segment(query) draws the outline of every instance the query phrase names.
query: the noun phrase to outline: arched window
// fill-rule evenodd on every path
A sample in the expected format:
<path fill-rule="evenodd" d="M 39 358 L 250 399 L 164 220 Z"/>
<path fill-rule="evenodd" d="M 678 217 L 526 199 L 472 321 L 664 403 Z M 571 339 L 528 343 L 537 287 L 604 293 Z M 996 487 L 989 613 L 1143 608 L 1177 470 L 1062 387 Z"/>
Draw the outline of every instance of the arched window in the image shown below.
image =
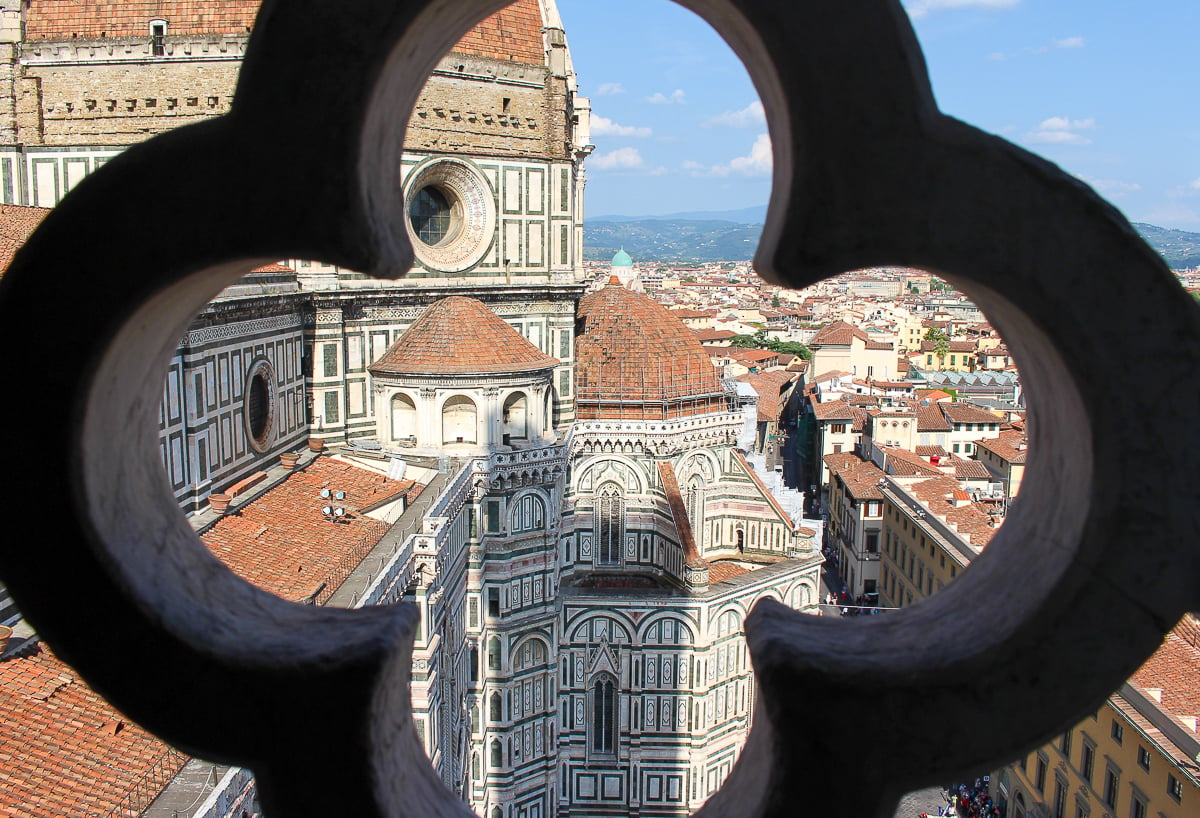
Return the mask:
<path fill-rule="evenodd" d="M 516 392 L 506 398 L 503 406 L 502 423 L 502 434 L 511 440 L 526 440 L 528 436 L 528 398 L 524 393 Z"/>
<path fill-rule="evenodd" d="M 494 771 L 498 771 L 503 765 L 503 751 L 501 743 L 498 739 L 493 739 L 490 749 L 490 766 Z"/>
<path fill-rule="evenodd" d="M 591 752 L 609 754 L 614 753 L 617 715 L 616 710 L 617 701 L 615 680 L 610 676 L 605 675 L 597 678 L 592 689 L 592 721 L 589 727 L 591 731 Z"/>
<path fill-rule="evenodd" d="M 615 484 L 609 483 L 602 487 L 596 501 L 595 531 L 597 544 L 596 549 L 596 564 L 601 565 L 620 565 L 624 523 L 624 502 L 619 489 Z"/>
<path fill-rule="evenodd" d="M 502 700 L 499 692 L 494 692 L 490 699 L 489 717 L 491 722 L 496 723 L 502 721 Z"/>
<path fill-rule="evenodd" d="M 477 409 L 475 404 L 470 398 L 463 396 L 456 396 L 447 400 L 443 406 L 442 417 L 442 438 L 443 444 L 475 444 L 477 440 Z"/>
<path fill-rule="evenodd" d="M 501 664 L 501 649 L 500 640 L 496 637 L 492 637 L 488 642 L 488 669 L 494 671 L 500 670 Z"/>
<path fill-rule="evenodd" d="M 740 528 L 736 530 L 736 545 L 739 553 L 744 552 L 745 546 L 745 534 L 744 530 Z"/>
<path fill-rule="evenodd" d="M 470 681 L 473 683 L 478 681 L 479 677 L 479 650 L 477 646 L 471 645 L 469 653 L 469 665 Z"/>
<path fill-rule="evenodd" d="M 481 767 L 479 753 L 472 753 L 471 772 L 471 777 L 473 781 L 479 781 L 481 778 Z"/>
<path fill-rule="evenodd" d="M 397 442 L 415 442 L 417 427 L 417 413 L 416 406 L 410 398 L 402 394 L 395 394 L 391 400 L 391 440 Z"/>
<path fill-rule="evenodd" d="M 545 523 L 545 504 L 542 499 L 535 494 L 527 494 L 519 499 L 511 511 L 510 530 L 514 533 L 543 530 Z"/>

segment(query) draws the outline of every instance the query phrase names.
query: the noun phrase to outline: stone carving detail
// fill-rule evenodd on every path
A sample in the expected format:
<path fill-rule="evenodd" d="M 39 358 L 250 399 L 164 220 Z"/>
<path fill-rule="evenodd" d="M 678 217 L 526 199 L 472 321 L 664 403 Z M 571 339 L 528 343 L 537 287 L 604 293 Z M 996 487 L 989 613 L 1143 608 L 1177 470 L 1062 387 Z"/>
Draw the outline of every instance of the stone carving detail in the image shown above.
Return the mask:
<path fill-rule="evenodd" d="M 1039 159 L 937 112 L 912 28 L 896 0 L 784 3 L 773 0 L 685 0 L 736 46 L 763 96 L 776 152 L 773 204 L 755 265 L 762 275 L 798 288 L 847 269 L 904 264 L 946 272 L 989 314 L 1021 364 L 1038 436 L 1023 496 L 983 557 L 944 591 L 920 605 L 860 624 L 817 619 L 764 599 L 745 621 L 762 705 L 738 765 L 704 807 L 705 816 L 790 816 L 799 792 L 811 814 L 842 813 L 848 791 L 863 815 L 891 815 L 899 792 L 983 770 L 1044 740 L 1095 706 L 1149 655 L 1184 611 L 1200 609 L 1199 511 L 1189 486 L 1160 476 L 1193 474 L 1200 465 L 1200 394 L 1184 388 L 1164 402 L 1151 390 L 1110 390 L 1109 351 L 1119 342 L 1126 364 L 1166 383 L 1190 383 L 1200 354 L 1200 320 L 1195 306 L 1127 223 L 1084 185 Z M 0 495 L 60 498 L 54 513 L 39 517 L 39 534 L 54 548 L 0 549 L 0 577 L 49 645 L 127 714 L 168 740 L 214 759 L 253 766 L 266 816 L 467 816 L 424 758 L 407 700 L 417 616 L 407 605 L 348 611 L 293 605 L 251 588 L 213 560 L 162 492 L 158 451 L 143 440 L 159 404 L 157 372 L 205 298 L 284 249 L 383 277 L 411 268 L 403 195 L 396 184 L 404 119 L 445 46 L 498 5 L 480 0 L 359 3 L 351 16 L 338 4 L 294 0 L 267 6 L 239 81 L 239 117 L 139 145 L 66 197 L 6 272 L 0 308 L 0 348 L 19 349 L 36 333 L 41 353 L 7 361 L 13 383 L 43 382 L 45 360 L 54 360 L 55 401 L 0 404 L 0 427 L 63 429 L 57 436 L 12 435 L 7 454 L 23 466 L 0 475 Z M 191 193 L 228 174 L 236 166 L 259 174 L 217 212 Z M 153 658 L 129 673 L 129 656 L 94 648 L 113 641 L 154 647 Z M 63 333 L 40 333 L 41 304 L 54 304 Z M 301 716 L 313 700 L 330 708 L 318 725 Z M 980 612 L 975 600 L 1007 588 L 996 609 Z M 89 270 L 63 289 L 57 270 Z M 305 174 L 275 173 L 280 155 Z M 323 787 L 311 787 L 312 769 L 331 771 Z M 575 700 L 576 723 L 584 724 L 583 697 Z M 977 705 L 1003 701 L 1003 715 Z M 304 745 L 302 765 L 286 749 Z"/>

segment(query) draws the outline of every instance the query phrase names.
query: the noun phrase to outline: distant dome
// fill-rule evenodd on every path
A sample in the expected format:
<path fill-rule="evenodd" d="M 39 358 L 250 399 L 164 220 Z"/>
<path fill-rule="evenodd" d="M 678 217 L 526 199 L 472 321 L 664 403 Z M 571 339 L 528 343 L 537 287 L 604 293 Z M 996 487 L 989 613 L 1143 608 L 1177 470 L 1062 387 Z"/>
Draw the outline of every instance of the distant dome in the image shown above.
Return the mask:
<path fill-rule="evenodd" d="M 478 300 L 461 296 L 452 296 L 434 302 L 369 369 L 374 375 L 422 375 L 524 372 L 553 368 L 559 361 L 542 352 Z"/>
<path fill-rule="evenodd" d="M 579 303 L 576 354 L 576 402 L 578 418 L 672 418 L 720 411 L 726 408 L 722 386 L 708 354 L 703 350 L 694 333 L 664 307 L 644 295 L 629 290 L 612 280 L 605 287 L 582 298 Z"/>
<path fill-rule="evenodd" d="M 618 252 L 612 259 L 612 267 L 633 267 L 633 260 L 629 254 L 622 248 Z"/>

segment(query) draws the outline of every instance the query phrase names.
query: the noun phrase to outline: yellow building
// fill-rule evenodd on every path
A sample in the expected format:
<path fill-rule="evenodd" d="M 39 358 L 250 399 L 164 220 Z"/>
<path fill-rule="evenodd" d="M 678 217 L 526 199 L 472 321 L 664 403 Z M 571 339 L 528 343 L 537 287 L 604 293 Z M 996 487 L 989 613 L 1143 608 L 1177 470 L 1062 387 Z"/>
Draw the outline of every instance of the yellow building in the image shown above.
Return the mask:
<path fill-rule="evenodd" d="M 1004 487 L 1006 497 L 1012 499 L 1018 495 L 1025 467 L 1028 445 L 1027 437 L 1023 431 L 1007 431 L 1001 433 L 998 438 L 978 440 L 975 445 L 975 456 Z"/>
<path fill-rule="evenodd" d="M 1162 647 L 1093 715 L 1064 733 L 1057 741 L 1039 749 L 997 774 L 994 796 L 1008 803 L 1010 818 L 1194 818 L 1200 814 L 1200 740 L 1196 730 L 1200 704 L 1200 622 L 1188 615 L 1166 639 Z"/>
<path fill-rule="evenodd" d="M 880 572 L 880 605 L 886 607 L 901 607 L 928 596 L 949 584 L 986 545 L 998 525 L 994 504 L 975 500 L 978 495 L 966 489 L 953 477 L 892 477 L 882 480 L 877 487 L 883 499 L 882 516 L 882 548 Z"/>
<path fill-rule="evenodd" d="M 1198 818 L 1200 809 L 1200 621 L 1189 615 L 1168 636 L 1162 647 L 1092 715 L 1064 733 L 1056 740 L 992 775 L 992 796 L 1008 818 Z M 970 492 L 955 488 L 953 478 L 887 478 L 877 486 L 883 498 L 883 543 L 880 605 L 899 608 L 930 595 L 952 581 L 987 544 L 998 520 L 990 504 L 972 502 Z"/>

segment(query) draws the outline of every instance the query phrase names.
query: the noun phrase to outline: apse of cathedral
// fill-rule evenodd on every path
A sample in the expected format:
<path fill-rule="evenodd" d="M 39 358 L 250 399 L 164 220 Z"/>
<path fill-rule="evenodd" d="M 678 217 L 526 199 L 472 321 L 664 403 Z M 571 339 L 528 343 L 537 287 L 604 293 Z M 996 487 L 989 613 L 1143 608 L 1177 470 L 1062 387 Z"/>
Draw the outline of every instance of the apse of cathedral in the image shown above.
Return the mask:
<path fill-rule="evenodd" d="M 382 570 L 366 603 L 414 602 L 422 612 L 411 683 L 415 718 L 431 761 L 447 785 L 486 818 L 689 814 L 720 786 L 735 761 L 752 719 L 756 693 L 741 621 L 764 596 L 815 613 L 821 557 L 812 532 L 781 507 L 745 457 L 749 407 L 720 378 L 692 332 L 652 299 L 614 280 L 587 295 L 582 264 L 584 165 L 590 151 L 589 100 L 579 95 L 565 33 L 553 0 L 520 0 L 476 26 L 437 66 L 411 115 L 398 177 L 417 262 L 404 278 L 389 282 L 307 258 L 263 266 L 221 294 L 190 326 L 165 373 L 158 435 L 166 477 L 182 510 L 207 513 L 210 498 L 315 438 L 338 457 L 370 459 L 394 476 L 409 467 L 435 474 L 419 526 Z M 227 112 L 258 4 L 248 0 L 79 3 L 0 0 L 1 95 L 14 102 L 0 114 L 0 202 L 51 208 L 79 181 L 136 141 Z"/>

